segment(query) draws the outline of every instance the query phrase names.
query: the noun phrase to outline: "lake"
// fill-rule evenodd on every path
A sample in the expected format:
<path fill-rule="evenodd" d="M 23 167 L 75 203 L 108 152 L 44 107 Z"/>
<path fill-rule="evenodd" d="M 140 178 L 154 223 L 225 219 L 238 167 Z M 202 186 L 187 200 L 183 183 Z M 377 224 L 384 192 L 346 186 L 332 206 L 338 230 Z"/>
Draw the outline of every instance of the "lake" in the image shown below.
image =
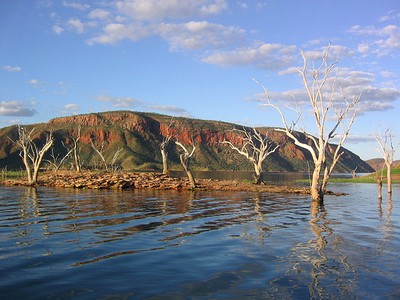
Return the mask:
<path fill-rule="evenodd" d="M 0 186 L 0 299 L 323 299 L 400 299 L 400 187 L 395 184 L 391 200 L 385 193 L 382 201 L 378 201 L 376 184 L 337 184 L 328 185 L 334 191 L 347 192 L 346 196 L 326 196 L 323 207 L 312 205 L 308 196 L 280 194 L 238 192 L 164 191 L 109 191 L 16 187 Z"/>

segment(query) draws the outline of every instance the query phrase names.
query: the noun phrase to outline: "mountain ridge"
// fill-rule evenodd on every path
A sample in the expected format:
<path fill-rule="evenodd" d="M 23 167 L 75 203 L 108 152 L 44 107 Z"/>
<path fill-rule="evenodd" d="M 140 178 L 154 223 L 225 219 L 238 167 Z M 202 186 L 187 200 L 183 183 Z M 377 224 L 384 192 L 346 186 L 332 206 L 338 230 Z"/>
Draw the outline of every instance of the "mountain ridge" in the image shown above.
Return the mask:
<path fill-rule="evenodd" d="M 118 149 L 122 148 L 120 155 L 117 160 L 119 167 L 126 170 L 161 170 L 162 166 L 161 159 L 160 144 L 170 128 L 171 121 L 175 122 L 173 129 L 174 138 L 187 145 L 193 140 L 197 148 L 192 163 L 193 169 L 206 170 L 252 170 L 252 166 L 241 156 L 227 146 L 220 143 L 227 139 L 239 145 L 242 141 L 242 137 L 232 129 L 244 129 L 240 125 L 221 121 L 205 120 L 171 116 L 153 113 L 126 111 L 111 111 L 54 118 L 45 123 L 25 125 L 30 128 L 35 127 L 40 134 L 35 137 L 39 143 L 44 137 L 43 132 L 53 130 L 55 140 L 54 151 L 61 154 L 67 151 L 62 145 L 70 143 L 73 136 L 77 134 L 78 126 L 82 128 L 80 141 L 81 159 L 85 167 L 94 168 L 99 164 L 98 157 L 90 144 L 92 139 L 99 146 L 103 146 L 106 159 L 110 161 Z M 258 130 L 266 133 L 275 143 L 280 145 L 277 151 L 266 159 L 265 171 L 308 171 L 312 162 L 310 154 L 306 151 L 295 146 L 293 142 L 282 132 L 275 131 L 268 127 L 259 127 Z M 15 140 L 17 136 L 16 126 L 11 126 L 0 129 L 0 168 L 21 168 L 22 162 L 18 155 L 18 150 L 9 138 Z M 373 170 L 368 164 L 361 160 L 359 156 L 344 148 L 345 153 L 337 165 L 336 172 L 350 172 L 356 168 L 358 172 L 372 172 Z M 180 169 L 178 150 L 174 143 L 169 143 L 168 148 L 170 167 L 174 169 Z M 336 146 L 330 143 L 329 149 L 332 153 Z M 299 133 L 296 133 L 304 140 L 307 139 Z"/>

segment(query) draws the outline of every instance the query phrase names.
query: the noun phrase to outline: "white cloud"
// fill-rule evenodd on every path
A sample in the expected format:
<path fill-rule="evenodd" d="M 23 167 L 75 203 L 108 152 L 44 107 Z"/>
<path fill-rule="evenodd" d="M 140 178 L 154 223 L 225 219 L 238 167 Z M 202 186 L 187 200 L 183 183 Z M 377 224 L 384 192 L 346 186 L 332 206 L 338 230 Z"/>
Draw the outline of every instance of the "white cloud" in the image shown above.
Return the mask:
<path fill-rule="evenodd" d="M 103 102 L 107 102 L 112 104 L 113 107 L 120 108 L 125 108 L 138 106 L 142 105 L 142 101 L 133 98 L 127 97 L 114 97 L 101 95 L 96 97 L 96 100 Z"/>
<path fill-rule="evenodd" d="M 36 79 L 32 79 L 28 81 L 29 84 L 33 86 L 36 86 L 42 83 L 38 80 Z"/>
<path fill-rule="evenodd" d="M 0 115 L 5 116 L 15 116 L 26 117 L 30 117 L 36 114 L 37 112 L 35 109 L 27 107 L 27 105 L 20 101 L 14 100 L 10 101 L 0 101 Z"/>
<path fill-rule="evenodd" d="M 88 17 L 92 19 L 96 19 L 107 20 L 111 15 L 111 13 L 110 12 L 103 9 L 93 9 L 88 15 Z"/>
<path fill-rule="evenodd" d="M 84 32 L 86 28 L 94 27 L 98 24 L 94 21 L 86 22 L 82 22 L 80 19 L 76 18 L 70 18 L 67 22 L 68 27 L 78 33 L 82 33 Z"/>
<path fill-rule="evenodd" d="M 186 109 L 180 108 L 176 106 L 172 105 L 151 105 L 147 106 L 148 109 L 166 113 L 170 113 L 182 116 L 189 116 L 189 114 Z"/>
<path fill-rule="evenodd" d="M 22 68 L 18 66 L 14 66 L 6 65 L 5 67 L 4 65 L 2 69 L 9 72 L 18 72 L 22 71 Z"/>
<path fill-rule="evenodd" d="M 379 57 L 388 55 L 400 49 L 400 28 L 396 25 L 388 25 L 384 27 L 378 28 L 374 26 L 364 26 L 356 25 L 351 27 L 349 31 L 350 33 L 362 36 L 366 36 L 369 40 L 372 36 L 373 40 L 372 42 L 369 41 L 360 43 L 358 49 L 361 53 L 366 54 L 368 53 L 377 55 Z"/>
<path fill-rule="evenodd" d="M 79 10 L 84 11 L 90 8 L 90 5 L 77 2 L 73 2 L 63 1 L 62 4 L 65 7 L 71 8 Z"/>
<path fill-rule="evenodd" d="M 165 0 L 161 1 L 157 0 L 123 0 L 117 2 L 115 6 L 120 13 L 130 16 L 134 20 L 150 21 L 170 19 L 175 19 L 186 18 L 200 15 L 217 14 L 227 8 L 227 2 L 224 0 L 188 0 L 184 1 L 174 0 Z"/>
<path fill-rule="evenodd" d="M 222 48 L 239 43 L 244 40 L 245 30 L 231 26 L 229 27 L 204 21 L 198 22 L 192 21 L 187 23 L 177 24 L 161 24 L 159 27 L 159 32 L 162 37 L 168 41 L 172 50 L 187 49 L 193 50 L 203 48 Z"/>
<path fill-rule="evenodd" d="M 380 73 L 382 77 L 387 78 L 395 78 L 396 76 L 397 75 L 393 72 L 387 71 L 381 71 Z"/>
<path fill-rule="evenodd" d="M 254 65 L 260 68 L 269 69 L 273 70 L 292 65 L 295 60 L 296 47 L 279 44 L 258 43 L 252 47 L 245 48 L 229 51 L 220 51 L 203 58 L 203 62 L 224 66 L 245 65 Z"/>
<path fill-rule="evenodd" d="M 400 89 L 392 87 L 387 87 L 376 82 L 375 74 L 362 71 L 353 70 L 349 68 L 341 68 L 336 73 L 332 73 L 324 86 L 323 97 L 328 100 L 332 94 L 335 103 L 339 107 L 345 103 L 343 97 L 349 100 L 360 96 L 361 99 L 357 108 L 360 112 L 389 110 L 394 108 L 394 102 L 400 98 Z M 270 98 L 274 101 L 290 107 L 294 107 L 299 104 L 309 105 L 308 96 L 304 87 L 299 89 L 294 89 L 283 92 L 270 92 Z M 312 84 L 312 78 L 308 82 Z M 263 95 L 257 98 L 263 98 Z"/>
<path fill-rule="evenodd" d="M 248 8 L 248 4 L 246 2 L 242 1 L 236 1 L 237 5 L 241 8 L 243 9 L 247 9 Z"/>
<path fill-rule="evenodd" d="M 115 44 L 121 40 L 128 39 L 132 41 L 136 41 L 141 39 L 151 34 L 150 30 L 140 24 L 132 24 L 128 25 L 119 23 L 112 23 L 105 26 L 102 33 L 88 40 L 87 42 L 90 46 L 97 43 L 102 44 Z"/>
<path fill-rule="evenodd" d="M 390 10 L 392 11 L 389 11 L 387 15 L 380 17 L 379 20 L 380 22 L 384 22 L 392 20 L 400 19 L 400 12 L 399 12 L 395 10 Z"/>
<path fill-rule="evenodd" d="M 317 50 L 304 51 L 305 58 L 309 61 L 319 61 L 325 54 L 327 50 L 327 47 L 330 47 L 328 59 L 335 60 L 333 61 L 339 60 L 343 58 L 350 57 L 355 55 L 355 52 L 351 49 L 347 47 L 340 45 L 332 45 L 328 46 L 324 46 Z"/>
<path fill-rule="evenodd" d="M 57 34 L 60 34 L 64 32 L 65 30 L 59 25 L 55 25 L 52 27 L 52 31 Z"/>
<path fill-rule="evenodd" d="M 71 103 L 64 105 L 64 110 L 67 112 L 74 114 L 78 114 L 79 110 L 80 112 L 80 108 L 79 104 Z"/>

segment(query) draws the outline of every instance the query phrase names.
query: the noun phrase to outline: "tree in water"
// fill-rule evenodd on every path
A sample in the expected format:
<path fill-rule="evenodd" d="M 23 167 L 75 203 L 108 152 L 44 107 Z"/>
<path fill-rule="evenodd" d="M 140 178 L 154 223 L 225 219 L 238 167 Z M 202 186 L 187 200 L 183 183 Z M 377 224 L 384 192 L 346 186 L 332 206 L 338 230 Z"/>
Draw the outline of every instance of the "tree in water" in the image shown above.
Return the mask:
<path fill-rule="evenodd" d="M 303 82 L 307 94 L 308 102 L 311 107 L 311 113 L 314 119 L 316 126 L 316 136 L 306 130 L 303 115 L 302 107 L 296 104 L 295 111 L 297 115 L 297 119 L 290 124 L 287 121 L 286 116 L 281 108 L 276 105 L 271 101 L 269 93 L 265 87 L 256 81 L 264 89 L 265 100 L 260 100 L 262 105 L 274 108 L 280 115 L 283 124 L 283 128 L 275 128 L 275 130 L 285 132 L 288 137 L 292 139 L 297 146 L 306 150 L 311 154 L 314 165 L 310 190 L 312 201 L 323 201 L 323 197 L 326 192 L 326 187 L 331 174 L 336 164 L 344 152 L 341 149 L 348 135 L 357 113 L 356 107 L 360 100 L 360 96 L 354 97 L 349 101 L 342 93 L 339 98 L 335 90 L 336 86 L 336 75 L 332 76 L 333 70 L 337 63 L 328 64 L 328 58 L 330 50 L 329 46 L 322 57 L 322 62 L 318 68 L 313 67 L 311 71 L 309 71 L 307 60 L 303 50 L 301 53 L 303 60 L 303 67 L 298 70 Z M 338 137 L 338 142 L 333 152 L 332 161 L 328 162 L 327 157 L 328 152 L 331 147 L 329 143 L 334 137 Z M 307 139 L 311 141 L 311 144 L 301 139 L 300 135 L 295 132 L 295 129 L 303 134 Z M 341 132 L 337 133 L 339 128 L 341 128 Z"/>
<path fill-rule="evenodd" d="M 33 141 L 33 137 L 35 133 L 35 127 L 28 132 L 23 126 L 18 126 L 18 138 L 16 141 L 12 141 L 21 149 L 19 154 L 22 159 L 27 173 L 27 177 L 29 185 L 33 185 L 37 183 L 38 176 L 41 164 L 46 153 L 54 144 L 53 133 L 52 131 L 46 134 L 46 139 L 44 144 L 40 147 Z"/>
<path fill-rule="evenodd" d="M 394 145 L 392 129 L 387 128 L 384 134 L 374 134 L 375 138 L 379 146 L 376 149 L 383 157 L 386 168 L 387 185 L 388 193 L 392 195 L 392 185 L 391 178 L 392 180 L 391 171 L 395 154 L 400 144 Z"/>
<path fill-rule="evenodd" d="M 182 167 L 183 165 L 184 170 L 188 177 L 191 187 L 194 188 L 196 187 L 196 183 L 192 171 L 191 173 L 190 164 L 190 160 L 194 153 L 196 148 L 193 142 L 192 143 L 192 149 L 190 153 L 187 148 L 183 144 L 176 140 L 175 144 L 179 146 L 183 151 L 184 152 L 180 154 L 180 160 Z"/>
<path fill-rule="evenodd" d="M 240 146 L 236 146 L 230 141 L 224 140 L 222 143 L 230 146 L 230 148 L 236 151 L 240 154 L 247 158 L 253 165 L 255 173 L 255 184 L 259 184 L 263 183 L 262 173 L 263 171 L 263 164 L 265 159 L 279 148 L 279 145 L 275 145 L 271 139 L 269 139 L 268 134 L 263 135 L 262 133 L 255 128 L 249 129 L 244 128 L 242 129 L 234 129 L 243 137 L 243 144 Z"/>

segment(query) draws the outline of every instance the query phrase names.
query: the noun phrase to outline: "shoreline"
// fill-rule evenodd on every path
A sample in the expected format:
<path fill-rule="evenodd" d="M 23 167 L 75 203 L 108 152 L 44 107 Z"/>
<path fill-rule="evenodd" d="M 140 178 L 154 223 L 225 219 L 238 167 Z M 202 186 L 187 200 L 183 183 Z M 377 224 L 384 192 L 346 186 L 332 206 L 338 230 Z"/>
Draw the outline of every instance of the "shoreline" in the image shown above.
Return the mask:
<path fill-rule="evenodd" d="M 80 173 L 68 171 L 63 171 L 53 172 L 52 171 L 39 173 L 38 183 L 32 186 L 39 186 L 65 188 L 88 189 L 115 189 L 119 190 L 132 189 L 174 190 L 223 191 L 234 191 L 263 192 L 278 193 L 301 194 L 308 195 L 310 192 L 309 188 L 280 185 L 271 185 L 265 184 L 257 185 L 253 183 L 230 180 L 208 179 L 197 179 L 195 188 L 191 187 L 186 177 L 176 178 L 161 173 L 151 172 L 147 173 L 135 172 L 89 172 L 85 171 Z M 4 185 L 15 186 L 31 186 L 27 183 L 25 178 L 20 178 L 16 179 L 3 179 L 0 183 Z"/>

